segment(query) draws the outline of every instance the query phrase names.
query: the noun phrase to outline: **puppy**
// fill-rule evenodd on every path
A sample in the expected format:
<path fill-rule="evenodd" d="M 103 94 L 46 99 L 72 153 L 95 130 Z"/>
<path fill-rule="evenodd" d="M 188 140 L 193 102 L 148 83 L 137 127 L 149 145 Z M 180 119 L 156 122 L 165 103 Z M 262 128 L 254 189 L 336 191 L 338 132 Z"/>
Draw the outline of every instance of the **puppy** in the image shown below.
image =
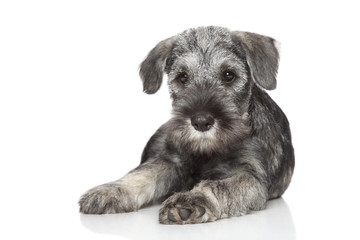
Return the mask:
<path fill-rule="evenodd" d="M 140 165 L 119 180 L 92 188 L 82 196 L 79 202 L 81 212 L 87 214 L 103 214 L 135 211 L 143 206 L 152 202 L 165 200 L 159 214 L 159 222 L 165 224 L 178 224 L 201 223 L 247 214 L 251 211 L 264 209 L 268 200 L 280 197 L 288 187 L 294 170 L 294 153 L 288 120 L 282 111 L 265 91 L 276 89 L 276 77 L 278 66 L 280 44 L 272 38 L 248 32 L 232 31 L 225 28 L 212 26 L 190 29 L 160 42 L 152 49 L 140 67 L 140 75 L 143 82 L 144 92 L 151 94 L 156 93 L 161 86 L 164 72 L 168 75 L 168 84 L 172 100 L 172 118 L 158 129 L 148 142 L 143 152 Z"/>

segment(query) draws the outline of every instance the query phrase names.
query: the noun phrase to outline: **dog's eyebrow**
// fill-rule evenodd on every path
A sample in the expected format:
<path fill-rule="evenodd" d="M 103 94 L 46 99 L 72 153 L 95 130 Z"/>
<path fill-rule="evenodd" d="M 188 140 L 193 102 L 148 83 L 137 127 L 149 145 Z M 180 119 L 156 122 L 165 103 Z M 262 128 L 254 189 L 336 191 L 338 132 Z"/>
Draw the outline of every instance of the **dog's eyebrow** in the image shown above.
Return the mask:
<path fill-rule="evenodd" d="M 188 73 L 189 72 L 189 68 L 185 65 L 181 64 L 183 65 L 180 65 L 180 66 L 176 68 L 176 72 L 178 73 L 187 72 Z"/>
<path fill-rule="evenodd" d="M 226 61 L 224 62 L 220 65 L 220 69 L 221 71 L 228 70 L 236 71 L 238 67 L 237 66 L 236 64 L 228 64 L 230 63 Z"/>
<path fill-rule="evenodd" d="M 221 64 L 221 66 L 220 64 L 221 69 L 227 68 L 234 69 L 234 70 L 239 68 L 240 67 L 244 67 L 244 64 L 240 61 L 238 60 L 240 59 L 233 59 L 230 61 L 229 59 L 225 59 Z"/>

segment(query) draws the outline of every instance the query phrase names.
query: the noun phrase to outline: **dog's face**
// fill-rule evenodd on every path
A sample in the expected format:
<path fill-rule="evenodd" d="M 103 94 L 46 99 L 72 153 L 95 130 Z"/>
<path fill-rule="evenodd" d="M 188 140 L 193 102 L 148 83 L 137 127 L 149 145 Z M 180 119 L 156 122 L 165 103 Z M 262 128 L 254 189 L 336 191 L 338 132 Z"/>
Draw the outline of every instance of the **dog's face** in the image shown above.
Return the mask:
<path fill-rule="evenodd" d="M 251 90 L 254 84 L 266 89 L 274 89 L 276 85 L 276 74 L 279 54 L 276 45 L 276 41 L 270 38 L 256 34 L 241 32 L 232 32 L 224 28 L 216 27 L 203 27 L 188 30 L 176 36 L 160 42 L 150 53 L 141 65 L 140 72 L 144 86 L 144 91 L 148 93 L 154 93 L 161 87 L 163 72 L 168 73 L 168 84 L 173 103 L 173 116 L 169 123 L 172 140 L 188 151 L 196 153 L 206 153 L 210 154 L 223 151 L 239 141 L 249 132 L 248 115 L 249 102 L 251 101 Z"/>

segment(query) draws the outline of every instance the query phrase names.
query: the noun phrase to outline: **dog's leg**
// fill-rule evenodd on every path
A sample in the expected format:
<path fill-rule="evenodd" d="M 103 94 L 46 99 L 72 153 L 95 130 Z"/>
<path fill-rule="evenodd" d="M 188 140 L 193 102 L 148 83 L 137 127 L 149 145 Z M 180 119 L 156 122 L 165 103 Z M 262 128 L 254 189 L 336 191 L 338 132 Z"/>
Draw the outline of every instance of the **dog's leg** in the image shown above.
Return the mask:
<path fill-rule="evenodd" d="M 231 177 L 220 180 L 208 180 L 200 182 L 194 189 L 188 192 L 178 193 L 172 196 L 165 201 L 163 207 L 160 211 L 159 219 L 160 223 L 167 224 L 183 224 L 209 222 L 224 218 L 243 215 L 252 210 L 259 210 L 264 209 L 268 196 L 266 187 L 262 184 L 249 172 L 243 171 Z"/>
<path fill-rule="evenodd" d="M 141 206 L 164 197 L 169 193 L 179 180 L 178 178 L 179 174 L 175 167 L 172 163 L 158 159 L 152 159 L 142 164 L 138 167 L 119 180 L 98 186 L 91 189 L 81 197 L 79 202 L 80 208 L 80 212 L 88 214 L 103 214 L 129 212 L 138 210 Z"/>

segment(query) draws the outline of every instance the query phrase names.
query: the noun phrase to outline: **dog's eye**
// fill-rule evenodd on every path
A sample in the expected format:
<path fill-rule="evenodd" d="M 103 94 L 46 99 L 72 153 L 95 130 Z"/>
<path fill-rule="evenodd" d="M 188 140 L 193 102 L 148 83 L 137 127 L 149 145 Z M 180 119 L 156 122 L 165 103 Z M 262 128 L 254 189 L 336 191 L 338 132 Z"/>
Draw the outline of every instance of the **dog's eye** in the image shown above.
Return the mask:
<path fill-rule="evenodd" d="M 223 72 L 223 81 L 227 83 L 228 83 L 232 82 L 235 78 L 236 77 L 235 73 L 231 72 L 233 71 L 227 70 Z"/>
<path fill-rule="evenodd" d="M 175 78 L 183 84 L 186 84 L 188 81 L 188 74 L 184 72 L 182 73 L 181 73 Z"/>

